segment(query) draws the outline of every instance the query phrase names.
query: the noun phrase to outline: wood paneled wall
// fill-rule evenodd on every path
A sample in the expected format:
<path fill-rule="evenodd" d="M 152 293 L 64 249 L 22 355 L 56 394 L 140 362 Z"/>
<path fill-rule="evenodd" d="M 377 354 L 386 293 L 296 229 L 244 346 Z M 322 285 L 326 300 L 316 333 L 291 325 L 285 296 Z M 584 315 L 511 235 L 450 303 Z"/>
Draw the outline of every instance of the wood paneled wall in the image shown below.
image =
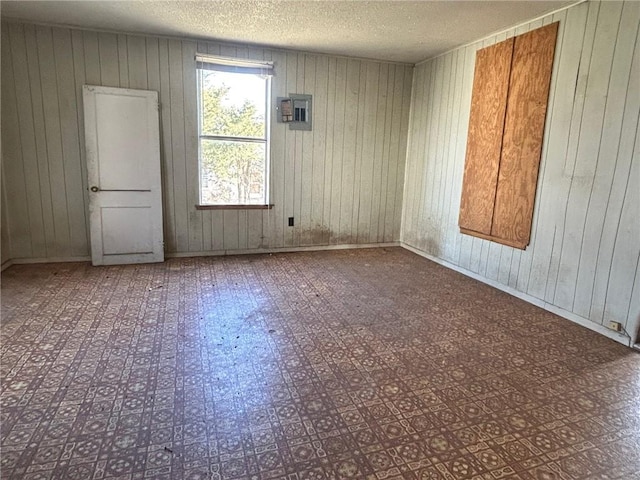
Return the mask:
<path fill-rule="evenodd" d="M 108 33 L 7 22 L 2 24 L 2 114 L 3 178 L 6 188 L 7 214 L 2 231 L 7 233 L 11 259 L 52 259 L 88 256 L 88 225 L 81 86 L 85 84 L 157 90 L 161 98 L 161 148 L 166 252 L 182 254 L 317 245 L 377 243 L 399 241 L 412 67 L 405 65 L 207 42 Z M 274 122 L 271 129 L 271 210 L 198 211 L 194 207 L 198 200 L 195 52 L 275 61 L 275 74 L 272 85 L 272 106 L 276 97 L 292 93 L 312 93 L 314 104 L 313 132 L 291 131 L 285 125 Z M 287 218 L 295 217 L 295 227 L 288 227 Z"/>
<path fill-rule="evenodd" d="M 10 260 L 10 246 L 8 232 L 8 225 L 6 208 L 7 204 L 5 197 L 4 173 L 0 173 L 0 216 L 1 220 L 0 227 L 0 264 L 3 265 Z M 0 169 L 2 169 L 2 158 L 0 152 Z"/>
<path fill-rule="evenodd" d="M 635 335 L 640 314 L 640 283 L 638 264 L 640 252 L 640 143 L 638 124 L 640 109 L 640 48 L 639 40 L 640 2 L 583 3 L 483 41 L 459 49 L 416 66 L 414 76 L 401 241 L 419 250 L 478 276 L 538 299 L 545 304 L 599 325 L 612 320 L 622 322 L 629 333 Z M 460 234 L 457 227 L 476 50 L 555 21 L 560 21 L 547 117 L 530 246 L 525 251 Z"/>

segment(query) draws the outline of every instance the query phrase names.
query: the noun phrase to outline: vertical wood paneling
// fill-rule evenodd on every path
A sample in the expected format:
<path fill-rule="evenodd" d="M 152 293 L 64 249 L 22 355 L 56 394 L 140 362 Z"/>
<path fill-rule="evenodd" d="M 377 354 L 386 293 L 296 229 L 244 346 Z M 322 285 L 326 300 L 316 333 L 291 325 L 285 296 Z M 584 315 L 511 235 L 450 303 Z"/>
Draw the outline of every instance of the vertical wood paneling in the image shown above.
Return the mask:
<path fill-rule="evenodd" d="M 630 173 L 625 190 L 625 197 L 618 226 L 609 276 L 609 281 L 605 300 L 604 317 L 606 321 L 614 320 L 621 321 L 620 309 L 625 314 L 622 320 L 626 322 L 628 315 L 627 313 L 631 307 L 637 311 L 639 307 L 630 303 L 633 291 L 634 279 L 637 273 L 640 250 L 640 221 L 640 188 L 637 188 L 637 183 L 640 179 L 640 128 L 636 135 L 634 154 L 636 161 L 632 162 Z"/>
<path fill-rule="evenodd" d="M 33 121 L 31 96 L 28 82 L 15 82 L 15 90 L 16 104 L 25 106 L 17 111 L 19 126 L 23 165 L 25 175 L 38 178 L 38 168 L 35 138 L 35 131 Z M 39 191 L 40 187 L 39 182 L 24 182 L 27 202 L 29 229 L 31 233 L 31 255 L 46 257 L 46 240 L 44 228 L 42 205 Z M 11 58 L 21 59 L 26 57 L 26 46 L 23 29 L 13 25 L 8 29 L 11 54 Z M 22 61 L 13 62 L 14 78 L 28 78 L 27 63 Z M 4 101 L 11 101 L 7 96 L 11 93 L 3 92 Z M 4 122 L 11 121 L 9 117 Z"/>
<path fill-rule="evenodd" d="M 285 246 L 294 246 L 294 228 L 288 226 L 288 218 L 293 216 L 295 222 L 295 197 L 296 185 L 295 180 L 296 168 L 296 137 L 299 132 L 286 129 L 284 136 L 284 171 L 283 180 L 284 202 L 285 208 L 282 223 L 284 242 Z M 285 63 L 282 68 L 286 73 L 285 96 L 291 93 L 296 93 L 297 85 L 298 54 L 293 52 L 287 52 L 285 58 Z"/>
<path fill-rule="evenodd" d="M 361 117 L 362 125 L 358 141 L 360 153 L 358 162 L 356 166 L 356 171 L 361 171 L 358 192 L 354 192 L 354 207 L 358 207 L 354 212 L 352 232 L 353 231 L 358 242 L 369 243 L 371 234 L 370 229 L 374 227 L 371 220 L 373 205 L 377 200 L 374 191 L 375 176 L 380 174 L 380 167 L 376 165 L 375 153 L 376 139 L 375 131 L 378 120 L 377 116 L 378 102 L 378 94 L 380 78 L 380 64 L 366 64 L 361 75 L 361 80 L 364 80 L 364 92 L 361 111 Z M 374 226 L 377 230 L 377 221 Z"/>
<path fill-rule="evenodd" d="M 195 69 L 191 68 L 196 54 L 196 42 L 182 42 L 182 61 L 184 116 L 186 191 L 186 205 L 188 213 L 188 228 L 189 232 L 188 249 L 192 252 L 204 251 L 202 212 L 194 209 L 193 207 L 199 197 L 198 135 L 197 98 L 197 82 Z"/>
<path fill-rule="evenodd" d="M 100 62 L 99 51 L 98 34 L 94 32 L 84 32 L 76 31 L 76 33 L 82 36 L 83 40 L 84 54 L 85 76 L 88 85 L 100 85 L 101 81 Z"/>
<path fill-rule="evenodd" d="M 68 54 L 72 49 L 71 34 L 70 30 L 54 29 L 53 34 L 54 58 L 56 68 L 57 84 L 57 94 L 60 123 L 64 175 L 66 184 L 67 217 L 69 222 L 70 252 L 71 256 L 81 256 L 86 250 L 86 246 L 88 242 L 84 204 L 85 198 L 83 186 L 83 171 L 80 150 L 83 146 L 80 142 L 80 134 L 81 126 L 78 122 L 77 112 L 81 106 L 78 102 L 77 94 L 80 89 L 75 87 L 74 66 L 74 57 Z"/>
<path fill-rule="evenodd" d="M 339 226 L 335 243 L 358 243 L 352 236 L 352 225 L 354 205 L 355 172 L 357 157 L 357 141 L 358 117 L 361 106 L 359 101 L 361 70 L 361 61 L 348 59 L 346 69 L 346 87 L 344 107 L 344 130 L 342 162 L 342 173 L 339 186 L 340 194 L 340 209 Z"/>
<path fill-rule="evenodd" d="M 535 250 L 540 247 L 536 243 L 536 236 L 541 234 L 537 227 L 540 215 L 541 208 L 541 203 L 538 197 L 534 205 L 534 210 L 532 230 L 531 247 L 521 252 L 517 278 L 515 281 L 516 289 L 523 291 L 528 291 L 529 281 L 531 275 L 533 259 Z M 556 92 L 559 88 L 558 84 L 559 80 L 555 79 L 560 72 L 560 68 L 556 68 L 552 73 L 552 77 L 549 95 L 548 109 L 544 130 L 547 134 L 548 139 L 543 138 L 543 149 L 541 158 L 545 158 L 549 150 L 549 139 L 553 134 L 550 127 L 553 117 L 552 105 L 556 105 L 557 101 L 556 96 Z M 567 10 L 564 10 L 542 20 L 544 25 L 554 22 L 559 22 L 558 35 L 554 60 L 554 66 L 559 63 L 563 48 L 567 47 L 564 42 L 565 24 L 567 20 Z M 549 185 L 544 181 L 546 169 L 552 167 L 547 163 L 541 162 L 538 181 L 539 197 L 543 197 L 542 190 Z"/>
<path fill-rule="evenodd" d="M 100 71 L 101 75 L 100 82 L 100 86 L 120 87 L 120 68 L 118 50 L 118 40 L 116 35 L 108 33 L 98 33 L 98 42 Z"/>
<path fill-rule="evenodd" d="M 33 117 L 34 129 L 34 137 L 38 167 L 37 172 L 33 172 L 29 178 L 32 182 L 37 178 L 39 183 L 40 195 L 40 200 L 42 208 L 45 239 L 46 244 L 45 248 L 47 257 L 59 254 L 56 248 L 55 228 L 53 210 L 53 204 L 51 192 L 50 169 L 46 142 L 44 114 L 38 50 L 36 41 L 35 26 L 27 25 L 24 29 L 26 48 L 27 52 L 28 78 L 22 78 L 18 81 L 28 83 L 31 97 L 31 113 Z M 25 141 L 25 146 L 27 149 L 31 139 L 21 133 L 20 139 Z M 17 245 L 23 242 L 14 236 L 12 243 Z M 28 112 L 29 108 L 28 104 L 20 107 L 21 111 Z M 13 206 L 14 197 L 8 196 L 9 200 Z M 14 211 L 11 207 L 10 218 L 13 218 Z M 5 162 L 10 161 L 5 156 Z M 19 181 L 18 178 L 9 181 Z M 3 133 L 3 140 L 6 138 Z M 11 179 L 11 175 L 7 173 Z"/>
<path fill-rule="evenodd" d="M 607 95 L 601 94 L 607 92 L 622 10 L 622 3 L 616 2 L 609 4 L 602 4 L 599 10 L 589 68 L 585 80 L 586 85 L 584 103 L 580 123 L 580 131 L 575 137 L 575 143 L 569 152 L 576 157 L 571 159 L 573 164 L 572 177 L 583 181 L 572 181 L 569 191 L 563 241 L 560 255 L 561 261 L 554 298 L 554 303 L 568 310 L 573 309 L 583 235 L 590 194 L 595 176 L 596 164 L 603 127 L 605 108 Z"/>
<path fill-rule="evenodd" d="M 285 213 L 286 206 L 284 193 L 285 177 L 285 136 L 288 130 L 284 128 L 272 128 L 271 135 L 270 201 L 274 206 L 269 217 L 270 229 L 270 234 L 269 246 L 284 245 Z M 275 105 L 277 97 L 287 97 L 286 84 L 286 52 L 273 52 L 271 57 L 276 73 L 272 80 L 272 105 Z M 271 121 L 275 121 L 277 113 L 274 106 Z"/>
<path fill-rule="evenodd" d="M 442 108 L 440 98 L 434 98 L 435 92 L 442 87 L 443 69 L 440 68 L 442 59 L 438 59 L 433 69 L 430 73 L 435 79 L 431 85 L 431 88 L 424 90 L 423 95 L 427 98 L 424 110 L 428 113 L 425 122 L 425 126 L 431 134 L 418 144 L 418 148 L 426 153 L 427 156 L 435 155 L 437 144 L 436 140 L 439 126 L 437 122 Z M 422 224 L 425 212 L 425 206 L 432 191 L 427 184 L 433 181 L 432 171 L 435 166 L 433 162 L 427 162 L 424 167 L 417 169 L 414 173 L 416 178 L 415 183 L 421 194 L 420 202 L 416 207 L 414 214 L 418 224 Z M 418 241 L 424 242 L 427 237 L 431 232 L 433 225 L 426 229 L 414 229 L 414 235 Z M 433 108 L 428 108 L 429 102 L 433 102 Z"/>
<path fill-rule="evenodd" d="M 292 241 L 292 245 L 300 245 L 302 233 L 307 228 L 307 218 L 303 213 L 305 209 L 302 205 L 303 201 L 303 183 L 306 179 L 303 178 L 303 173 L 305 160 L 304 155 L 304 139 L 309 136 L 310 132 L 300 131 L 294 132 L 294 148 L 293 152 L 294 158 L 294 182 L 295 188 L 293 189 L 294 199 L 294 204 L 293 215 L 296 223 L 295 228 L 290 228 L 293 234 Z M 304 92 L 306 56 L 298 54 L 296 57 L 296 64 L 295 87 L 290 93 Z"/>
<path fill-rule="evenodd" d="M 597 155 L 593 182 L 591 187 L 583 232 L 580 256 L 578 265 L 574 311 L 582 316 L 598 321 L 602 320 L 601 311 L 593 311 L 592 304 L 594 281 L 598 257 L 610 258 L 613 247 L 610 237 L 606 243 L 601 242 L 605 232 L 604 223 L 606 218 L 607 204 L 612 202 L 612 195 L 620 195 L 621 191 L 613 191 L 613 182 L 616 169 L 628 165 L 632 158 L 628 145 L 620 145 L 623 125 L 627 127 L 626 137 L 637 124 L 637 117 L 629 119 L 629 115 L 640 109 L 639 63 L 637 59 L 640 54 L 638 27 L 640 23 L 640 5 L 629 3 L 624 6 L 620 20 L 619 32 L 614 53 L 602 125 L 602 130 Z M 602 235 L 592 235 L 588 232 L 602 232 Z M 613 197 L 614 203 L 620 205 L 620 200 Z M 598 273 L 600 277 L 606 270 L 600 270 Z M 636 60 L 632 61 L 635 50 Z M 636 69 L 632 72 L 632 64 Z"/>
<path fill-rule="evenodd" d="M 158 48 L 159 56 L 159 74 L 160 90 L 159 94 L 162 141 L 161 172 L 163 176 L 163 207 L 164 227 L 165 247 L 166 251 L 177 251 L 176 220 L 176 215 L 174 197 L 173 156 L 174 158 L 172 139 L 170 70 L 169 55 L 169 42 L 165 39 L 160 39 Z"/>
<path fill-rule="evenodd" d="M 187 180 L 186 175 L 185 114 L 182 48 L 182 42 L 175 40 L 168 40 L 168 51 L 170 104 L 171 144 L 173 156 L 171 176 L 173 180 L 173 197 L 175 216 L 176 251 L 189 252 L 189 213 L 190 209 L 187 202 Z"/>
<path fill-rule="evenodd" d="M 29 231 L 29 216 L 27 194 L 25 184 L 25 174 L 20 141 L 17 99 L 16 94 L 13 63 L 10 55 L 2 54 L 2 73 L 3 71 L 2 92 L 2 145 L 3 149 L 2 154 L 3 172 L 9 180 L 4 183 L 7 199 L 11 199 L 11 203 L 6 207 L 12 209 L 8 218 L 8 230 L 12 239 L 11 257 L 15 258 L 28 257 L 32 255 L 31 238 Z M 2 47 L 10 49 L 10 39 L 7 28 L 2 28 Z"/>
<path fill-rule="evenodd" d="M 373 133 L 375 140 L 373 147 L 373 170 L 372 201 L 371 211 L 369 217 L 368 242 L 379 242 L 381 237 L 379 232 L 380 228 L 380 204 L 382 200 L 382 190 L 381 185 L 383 181 L 383 176 L 386 175 L 383 159 L 386 139 L 385 136 L 385 130 L 387 128 L 387 113 L 386 109 L 387 101 L 387 96 L 388 74 L 389 65 L 384 64 L 379 66 L 379 71 L 378 82 L 376 83 L 377 91 L 372 100 L 375 104 L 376 112 L 376 120 L 373 126 Z"/>
<path fill-rule="evenodd" d="M 332 154 L 331 158 L 332 164 L 331 191 L 330 197 L 329 240 L 330 244 L 335 244 L 339 243 L 341 201 L 342 197 L 341 181 L 343 176 L 343 167 L 344 169 L 343 157 L 345 118 L 346 109 L 345 104 L 347 84 L 347 60 L 339 57 L 336 61 L 336 72 L 334 106 L 333 113 Z"/>
<path fill-rule="evenodd" d="M 554 263 L 554 247 L 561 239 L 565 202 L 557 202 L 558 198 L 566 198 L 566 193 L 571 177 L 564 174 L 565 155 L 567 151 L 575 100 L 579 98 L 576 94 L 576 82 L 579 72 L 589 6 L 585 4 L 583 7 L 569 9 L 566 13 L 566 19 L 561 19 L 557 49 L 553 75 L 547 125 L 545 135 L 541 167 L 542 173 L 536 200 L 537 210 L 534 214 L 534 223 L 532 235 L 532 243 L 526 251 L 531 252 L 531 264 L 529 276 L 524 284 L 519 285 L 528 293 L 538 298 L 544 298 L 555 282 L 552 277 L 552 267 Z M 557 161 L 545 161 L 550 155 L 552 151 Z M 541 228 L 545 223 L 547 228 Z"/>
<path fill-rule="evenodd" d="M 333 172 L 336 167 L 334 165 L 334 128 L 336 104 L 337 59 L 333 58 L 327 58 L 327 94 L 326 111 L 325 144 L 322 148 L 324 149 L 324 183 L 322 213 L 322 224 L 324 227 L 322 234 L 322 244 L 329 244 L 331 239 L 332 203 L 333 199 L 332 192 Z"/>
<path fill-rule="evenodd" d="M 456 115 L 454 111 L 456 89 L 458 86 L 457 81 L 457 63 L 458 57 L 457 53 L 449 58 L 450 63 L 448 69 L 449 93 L 447 97 L 447 112 L 453 112 L 445 117 L 445 128 L 442 141 L 442 158 L 449 158 L 450 154 L 451 133 L 455 120 Z M 450 168 L 451 162 L 442 162 L 440 178 L 443 180 L 439 184 L 439 189 L 437 201 L 439 211 L 444 212 L 439 219 L 438 227 L 435 233 L 438 237 L 438 243 L 445 246 L 440 250 L 443 255 L 447 245 L 443 240 L 449 227 L 448 208 L 447 197 L 450 202 L 450 193 L 451 189 L 450 176 Z"/>
<path fill-rule="evenodd" d="M 330 175 L 330 167 L 327 163 L 325 149 L 331 148 L 325 145 L 329 123 L 328 101 L 329 95 L 329 59 L 325 56 L 316 57 L 315 80 L 315 92 L 313 105 L 314 113 L 314 130 L 311 175 L 307 181 L 313 180 L 311 184 L 311 216 L 310 221 L 311 231 L 309 238 L 311 244 L 323 245 L 328 243 L 328 237 L 325 225 L 324 198 L 327 191 L 327 175 Z"/>
<path fill-rule="evenodd" d="M 299 223 L 300 237 L 298 241 L 300 245 L 310 245 L 315 243 L 313 238 L 312 211 L 313 196 L 314 190 L 312 182 L 313 178 L 314 146 L 315 128 L 311 132 L 301 131 L 302 153 L 301 157 L 300 180 L 300 214 Z M 318 103 L 322 102 L 316 91 L 316 66 L 317 58 L 314 56 L 308 56 L 305 60 L 302 72 L 302 81 L 303 79 L 302 92 L 308 94 L 312 94 Z"/>
<path fill-rule="evenodd" d="M 146 39 L 142 37 L 131 36 L 127 38 L 126 46 L 127 51 L 128 87 L 134 89 L 148 89 L 148 82 L 147 73 L 150 69 L 147 63 L 147 48 Z"/>
<path fill-rule="evenodd" d="M 0 243 L 0 262 L 3 264 L 11 259 L 11 237 L 9 231 L 7 208 L 6 186 L 4 182 L 5 176 L 3 163 L 0 159 L 0 186 L 1 190 L 0 223 L 1 232 Z"/>
<path fill-rule="evenodd" d="M 627 319 L 626 329 L 632 335 L 630 336 L 636 335 L 636 345 L 637 343 L 637 338 L 640 333 L 640 316 L 637 312 L 637 307 L 640 303 L 640 263 L 636 265 L 636 272 L 633 284 L 633 288 Z"/>
<path fill-rule="evenodd" d="M 427 104 L 424 100 L 424 91 L 426 84 L 424 80 L 424 76 L 430 73 L 430 64 L 422 68 L 416 70 L 412 83 L 412 105 L 410 115 L 410 122 L 416 132 L 425 132 L 425 128 L 420 124 L 427 117 L 422 112 L 423 107 Z M 415 135 L 411 131 L 408 136 L 408 157 L 416 160 L 408 164 L 406 168 L 406 177 L 405 188 L 417 196 L 421 189 L 416 188 L 414 184 L 417 176 L 414 172 L 423 164 L 420 160 L 420 150 L 417 143 L 421 140 L 424 140 L 419 134 Z M 402 212 L 403 218 L 402 226 L 403 230 L 403 237 L 405 241 L 414 244 L 416 244 L 413 229 L 415 223 L 413 220 L 413 210 L 421 204 L 415 200 L 407 203 L 404 207 Z"/>
<path fill-rule="evenodd" d="M 473 73 L 475 64 L 474 60 L 476 52 L 480 45 L 470 46 L 465 48 L 465 68 L 463 92 L 461 99 L 462 107 L 464 110 L 460 120 L 462 129 L 458 138 L 456 163 L 459 163 L 460 174 L 457 184 L 462 184 L 464 163 L 460 163 L 458 159 L 464 154 L 466 143 L 470 114 L 470 108 L 472 92 Z M 456 232 L 454 236 L 456 240 L 456 264 L 469 266 L 473 238 L 465 235 L 461 235 Z M 499 260 L 492 263 L 499 267 Z"/>
<path fill-rule="evenodd" d="M 628 87 L 623 121 L 620 134 L 620 139 L 617 145 L 617 155 L 613 179 L 608 198 L 603 227 L 600 236 L 599 247 L 596 264 L 596 273 L 592 295 L 590 318 L 595 321 L 605 322 L 604 309 L 607 292 L 610 280 L 609 269 L 616 241 L 620 219 L 620 214 L 624 200 L 625 188 L 630 177 L 630 170 L 632 163 L 638 161 L 637 152 L 634 156 L 634 148 L 638 148 L 638 144 L 634 137 L 634 132 L 638 131 L 639 125 L 637 112 L 640 107 L 640 85 L 634 79 L 640 78 L 640 39 L 637 35 Z M 629 313 L 638 316 L 638 311 L 633 311 Z M 638 302 L 632 304 L 637 308 Z M 634 7 L 639 7 L 636 3 Z"/>
<path fill-rule="evenodd" d="M 398 66 L 402 71 L 401 89 L 402 93 L 397 99 L 401 104 L 401 111 L 400 120 L 395 126 L 399 140 L 398 151 L 398 158 L 406 159 L 406 155 L 408 139 L 409 119 L 408 113 L 411 105 L 411 93 L 413 81 L 413 67 L 405 66 L 404 67 Z M 402 213 L 404 193 L 404 187 L 405 169 L 406 161 L 396 161 L 397 171 L 395 189 L 386 191 L 394 197 L 393 222 L 392 239 L 400 238 L 402 222 Z"/>
<path fill-rule="evenodd" d="M 638 121 L 640 111 L 640 46 L 638 42 L 640 3 L 630 2 L 587 2 L 509 31 L 507 37 L 560 21 L 533 219 L 531 242 L 525 252 L 479 239 L 471 239 L 446 226 L 447 218 L 459 211 L 453 200 L 436 201 L 438 193 L 445 189 L 444 199 L 459 196 L 466 138 L 469 119 L 473 55 L 476 49 L 505 39 L 502 34 L 418 65 L 415 69 L 409 136 L 411 147 L 408 152 L 402 241 L 414 247 L 599 324 L 612 320 L 622 322 L 634 336 L 640 307 L 637 303 L 640 224 L 640 187 Z M 439 78 L 451 79 L 456 57 L 461 60 L 454 75 L 462 88 L 445 84 Z M 410 178 L 425 171 L 434 177 L 432 182 L 421 183 Z M 422 239 L 415 232 L 433 232 L 439 234 Z M 434 122 L 430 116 L 444 110 L 446 114 Z M 455 125 L 458 115 L 458 126 L 448 134 L 448 123 Z M 449 254 L 450 244 L 455 246 L 453 255 Z M 423 150 L 413 145 L 426 145 Z M 420 93 L 434 91 L 429 96 Z"/>
<path fill-rule="evenodd" d="M 362 179 L 368 177 L 368 175 L 360 175 L 360 181 L 356 181 L 356 172 L 360 171 L 360 167 L 363 161 L 363 154 L 364 146 L 362 139 L 364 134 L 366 102 L 366 66 L 359 62 L 357 68 L 358 72 L 357 103 L 355 126 L 355 152 L 353 166 L 353 181 L 351 197 L 351 216 L 345 218 L 348 225 L 349 237 L 354 240 L 344 240 L 345 243 L 350 242 L 357 243 L 358 218 L 361 207 L 360 201 L 360 194 Z M 342 228 L 346 235 L 346 229 Z M 366 169 L 367 173 L 371 170 Z"/>
<path fill-rule="evenodd" d="M 378 144 L 376 151 L 380 157 L 379 162 L 381 166 L 380 183 L 379 187 L 381 192 L 386 191 L 389 174 L 389 161 L 388 163 L 390 144 L 390 127 L 392 119 L 392 93 L 394 73 L 394 68 L 391 64 L 382 66 L 385 85 L 383 92 L 381 88 L 381 96 L 384 100 L 382 108 L 384 109 L 384 124 L 382 121 L 378 122 L 378 129 L 382 130 L 376 133 L 376 137 Z M 386 209 L 387 195 L 381 194 L 379 200 L 377 208 L 377 228 L 375 241 L 380 242 L 384 241 L 384 235 L 385 221 L 384 214 Z M 377 138 L 381 135 L 382 139 Z"/>
<path fill-rule="evenodd" d="M 593 44 L 601 3 L 592 2 L 584 5 L 588 10 L 585 27 L 581 34 L 576 40 L 582 44 L 579 52 L 577 76 L 574 81 L 576 87 L 568 93 L 574 98 L 569 123 L 569 135 L 565 137 L 566 147 L 563 158 L 563 168 L 561 172 L 561 177 L 564 181 L 557 198 L 561 198 L 561 202 L 556 202 L 554 213 L 556 217 L 554 242 L 549 263 L 548 272 L 546 276 L 546 290 L 544 300 L 554 303 L 558 285 L 562 283 L 564 279 L 562 269 L 566 272 L 567 268 L 561 260 L 565 236 L 574 235 L 576 232 L 567 232 L 566 221 L 570 213 L 569 204 L 571 198 L 569 193 L 573 183 L 578 142 L 581 130 L 583 114 L 585 104 L 588 75 L 590 64 L 593 59 Z"/>
<path fill-rule="evenodd" d="M 128 56 L 128 39 L 126 35 L 120 34 L 117 37 L 118 61 L 118 68 L 120 80 L 119 86 L 122 88 L 129 88 L 129 79 Z"/>
<path fill-rule="evenodd" d="M 390 80 L 390 106 L 391 110 L 390 117 L 390 123 L 388 159 L 396 157 L 400 148 L 398 131 L 400 128 L 400 119 L 402 115 L 402 91 L 404 74 L 400 66 L 393 66 L 393 84 Z M 386 242 L 393 238 L 395 215 L 395 208 L 396 198 L 393 194 L 398 176 L 403 174 L 398 172 L 398 163 L 387 160 L 388 168 L 387 182 L 383 187 L 386 193 L 385 200 L 383 241 Z"/>
<path fill-rule="evenodd" d="M 84 144 L 84 119 L 82 86 L 88 83 L 86 79 L 85 47 L 81 31 L 72 31 L 73 68 L 75 87 L 76 124 L 78 129 L 78 134 L 77 138 L 79 155 L 80 183 L 82 198 L 76 207 L 82 209 L 82 214 L 84 218 L 84 224 L 85 238 L 82 244 L 77 246 L 77 255 L 83 255 L 87 248 L 87 244 L 90 242 L 89 235 L 90 228 L 89 223 L 89 215 L 85 208 L 89 201 L 89 189 L 87 175 L 87 169 Z"/>
<path fill-rule="evenodd" d="M 399 240 L 412 72 L 412 66 L 218 43 L 88 31 L 79 29 L 41 27 L 15 22 L 3 23 L 2 60 L 3 120 L 2 124 L 4 184 L 7 200 L 2 234 L 14 248 L 6 258 L 59 258 L 88 255 L 88 209 L 81 87 L 85 84 L 155 90 L 159 92 L 165 247 L 167 253 L 191 253 L 349 243 L 390 242 Z M 312 132 L 292 131 L 272 117 L 270 160 L 270 210 L 199 211 L 194 207 L 198 202 L 198 151 L 196 86 L 194 53 L 270 60 L 275 63 L 271 103 L 274 107 L 276 97 L 296 93 L 312 93 L 314 104 Z M 295 228 L 286 224 L 289 216 L 295 216 Z"/>
<path fill-rule="evenodd" d="M 50 178 L 51 197 L 53 212 L 55 243 L 55 248 L 63 256 L 73 255 L 71 246 L 70 227 L 70 219 L 68 213 L 68 207 L 67 190 L 70 186 L 65 175 L 64 156 L 62 141 L 60 107 L 58 99 L 58 86 L 57 73 L 53 48 L 53 40 L 52 29 L 47 27 L 36 27 L 36 39 L 40 70 L 40 78 L 42 90 L 42 106 L 44 117 L 44 131 Z"/>

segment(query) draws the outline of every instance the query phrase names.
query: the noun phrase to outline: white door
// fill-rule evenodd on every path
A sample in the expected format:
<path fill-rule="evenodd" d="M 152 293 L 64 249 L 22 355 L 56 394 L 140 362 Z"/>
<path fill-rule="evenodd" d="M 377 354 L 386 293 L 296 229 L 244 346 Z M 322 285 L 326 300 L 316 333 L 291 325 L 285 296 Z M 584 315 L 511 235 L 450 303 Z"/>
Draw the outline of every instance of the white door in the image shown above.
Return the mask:
<path fill-rule="evenodd" d="M 84 85 L 83 90 L 85 121 L 85 136 L 89 194 L 91 253 L 93 265 L 104 265 L 157 262 L 164 261 L 159 138 L 158 101 L 157 92 Z"/>

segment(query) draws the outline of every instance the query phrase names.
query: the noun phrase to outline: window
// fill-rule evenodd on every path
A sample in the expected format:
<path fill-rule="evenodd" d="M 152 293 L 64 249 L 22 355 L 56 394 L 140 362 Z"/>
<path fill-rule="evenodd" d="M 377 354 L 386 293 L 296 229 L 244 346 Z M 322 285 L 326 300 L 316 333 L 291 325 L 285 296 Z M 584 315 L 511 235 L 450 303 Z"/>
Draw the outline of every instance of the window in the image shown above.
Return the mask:
<path fill-rule="evenodd" d="M 268 203 L 269 109 L 271 64 L 248 62 L 239 60 L 198 55 L 196 59 L 198 87 L 199 163 L 200 202 L 202 206 L 230 205 L 263 206 Z"/>

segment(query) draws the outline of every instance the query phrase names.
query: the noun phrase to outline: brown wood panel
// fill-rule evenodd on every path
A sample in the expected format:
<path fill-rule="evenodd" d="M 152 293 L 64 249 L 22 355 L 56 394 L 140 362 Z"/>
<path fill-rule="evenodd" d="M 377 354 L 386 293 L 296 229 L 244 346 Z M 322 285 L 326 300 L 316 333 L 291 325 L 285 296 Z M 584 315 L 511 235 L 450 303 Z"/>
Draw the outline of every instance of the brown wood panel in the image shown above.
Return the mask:
<path fill-rule="evenodd" d="M 520 249 L 525 249 L 526 245 L 521 242 L 498 238 L 491 235 L 484 234 L 479 232 L 468 230 L 461 227 L 460 230 L 461 233 L 483 239 L 509 246 Z"/>
<path fill-rule="evenodd" d="M 558 26 L 557 22 L 516 37 L 515 41 L 503 141 L 491 235 L 509 242 L 523 245 L 522 249 L 529 243 L 545 121 Z"/>
<path fill-rule="evenodd" d="M 491 233 L 492 219 L 502 143 L 514 39 L 512 38 L 480 50 L 476 54 L 476 59 L 464 174 L 459 221 L 460 228 L 487 234 Z"/>

